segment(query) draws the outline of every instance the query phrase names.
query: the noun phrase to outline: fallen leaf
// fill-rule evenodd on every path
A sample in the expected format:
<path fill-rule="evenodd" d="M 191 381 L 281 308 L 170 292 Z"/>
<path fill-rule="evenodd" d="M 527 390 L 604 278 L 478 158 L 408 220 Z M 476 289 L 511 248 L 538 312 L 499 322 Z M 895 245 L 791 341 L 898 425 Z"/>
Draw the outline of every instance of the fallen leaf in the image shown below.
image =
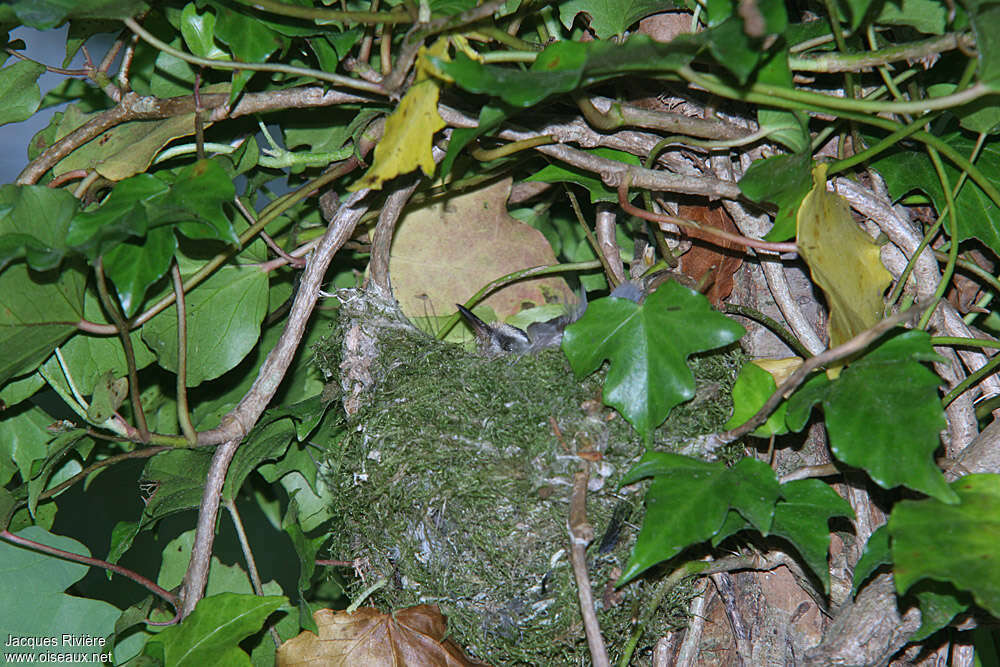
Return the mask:
<path fill-rule="evenodd" d="M 814 186 L 803 200 L 797 216 L 797 242 L 800 254 L 809 266 L 813 281 L 824 291 L 830 310 L 828 327 L 831 347 L 839 345 L 875 325 L 881 318 L 884 307 L 883 294 L 891 281 L 891 276 L 881 263 L 879 248 L 858 225 L 851 215 L 846 201 L 841 196 L 826 189 L 826 164 L 819 164 L 813 170 Z"/>
<path fill-rule="evenodd" d="M 436 605 L 418 605 L 387 614 L 370 607 L 362 608 L 352 613 L 321 608 L 313 614 L 320 635 L 305 631 L 287 641 L 278 650 L 275 664 L 279 667 L 297 667 L 322 665 L 326 667 L 453 667 L 487 665 L 467 657 L 459 646 L 446 637 L 448 624 Z"/>
<path fill-rule="evenodd" d="M 506 179 L 477 190 L 463 194 L 409 213 L 398 224 L 390 254 L 390 271 L 394 293 L 404 313 L 412 318 L 454 313 L 456 303 L 463 303 L 490 281 L 520 269 L 557 263 L 551 247 L 541 232 L 509 215 L 505 206 L 513 180 Z M 525 308 L 554 302 L 565 303 L 570 299 L 570 290 L 562 278 L 543 278 L 519 281 L 493 293 L 484 302 L 503 320 Z"/>

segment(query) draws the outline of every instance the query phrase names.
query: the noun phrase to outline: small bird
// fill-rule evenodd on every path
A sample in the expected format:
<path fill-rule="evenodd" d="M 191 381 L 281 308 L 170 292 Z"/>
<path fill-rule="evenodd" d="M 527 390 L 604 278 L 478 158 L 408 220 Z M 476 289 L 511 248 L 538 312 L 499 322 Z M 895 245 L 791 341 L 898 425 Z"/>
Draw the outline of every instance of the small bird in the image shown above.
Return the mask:
<path fill-rule="evenodd" d="M 474 334 L 479 350 L 487 356 L 493 357 L 511 354 L 522 354 L 560 345 L 563 331 L 569 323 L 565 314 L 548 321 L 533 323 L 526 330 L 501 322 L 488 324 L 462 305 L 456 304 L 463 318 Z"/>
<path fill-rule="evenodd" d="M 587 307 L 586 294 L 581 292 L 581 300 L 566 313 L 546 321 L 532 323 L 524 330 L 505 323 L 486 323 L 462 305 L 456 304 L 461 315 L 474 334 L 480 352 L 489 357 L 495 357 L 510 354 L 518 354 L 533 353 L 546 348 L 560 346 L 565 328 L 582 317 Z M 612 297 L 629 299 L 638 303 L 643 295 L 641 288 L 627 281 L 611 292 Z"/>

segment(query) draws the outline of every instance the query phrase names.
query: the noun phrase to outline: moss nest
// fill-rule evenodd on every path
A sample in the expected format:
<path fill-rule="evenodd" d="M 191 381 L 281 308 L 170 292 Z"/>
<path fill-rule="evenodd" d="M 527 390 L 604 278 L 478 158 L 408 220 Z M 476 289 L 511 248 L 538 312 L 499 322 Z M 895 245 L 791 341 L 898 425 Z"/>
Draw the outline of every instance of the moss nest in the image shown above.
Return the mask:
<path fill-rule="evenodd" d="M 362 559 L 361 576 L 350 593 L 355 596 L 379 580 L 384 583 L 367 602 L 388 609 L 435 602 L 448 617 L 451 635 L 473 655 L 496 665 L 590 663 L 568 553 L 567 519 L 572 477 L 582 461 L 574 452 L 588 448 L 601 452 L 601 460 L 592 465 L 587 504 L 589 520 L 598 535 L 588 551 L 588 565 L 601 625 L 612 654 L 621 649 L 654 581 L 645 578 L 616 591 L 612 586 L 628 558 L 642 514 L 640 486 L 617 489 L 618 481 L 644 450 L 628 423 L 600 406 L 601 372 L 578 382 L 559 349 L 533 355 L 488 359 L 405 326 L 380 307 L 378 318 L 392 326 L 371 326 L 372 318 L 362 323 L 377 353 L 365 366 L 371 381 L 362 394 L 354 393 L 356 412 L 348 417 L 348 434 L 330 456 L 328 482 L 339 518 L 332 530 L 332 553 Z M 695 400 L 676 408 L 656 440 L 669 442 L 718 429 L 729 415 L 731 386 L 739 365 L 738 352 L 691 359 L 699 387 Z M 316 350 L 322 371 L 334 378 L 351 365 L 344 340 L 357 335 L 359 319 L 372 316 L 363 296 L 352 295 L 353 307 L 343 309 L 336 332 Z M 683 599 L 659 612 L 645 637 L 651 640 L 682 619 Z M 341 396 L 346 402 L 351 389 L 344 386 Z"/>

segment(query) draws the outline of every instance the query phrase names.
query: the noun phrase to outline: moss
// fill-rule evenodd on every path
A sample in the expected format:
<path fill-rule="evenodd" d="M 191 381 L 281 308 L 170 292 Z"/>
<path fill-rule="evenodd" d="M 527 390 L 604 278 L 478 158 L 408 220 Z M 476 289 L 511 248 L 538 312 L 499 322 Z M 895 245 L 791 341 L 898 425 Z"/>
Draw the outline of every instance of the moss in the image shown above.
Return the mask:
<path fill-rule="evenodd" d="M 428 337 L 414 329 L 395 328 L 379 339 L 378 382 L 364 397 L 359 412 L 350 418 L 350 434 L 330 456 L 328 480 L 340 518 L 332 533 L 334 555 L 366 559 L 354 596 L 379 577 L 388 581 L 371 602 L 387 609 L 433 601 L 447 614 L 453 635 L 473 654 L 495 664 L 586 664 L 589 660 L 568 555 L 566 521 L 571 480 L 581 461 L 574 452 L 588 444 L 602 453 L 602 461 L 592 466 L 587 515 L 598 535 L 587 554 L 599 617 L 612 652 L 622 645 L 650 584 L 643 580 L 613 594 L 612 585 L 628 557 L 642 515 L 641 488 L 615 489 L 621 476 L 644 451 L 629 425 L 600 407 L 601 373 L 577 382 L 559 350 L 491 360 Z M 696 358 L 692 363 L 699 387 L 696 399 L 677 409 L 657 436 L 661 444 L 717 429 L 729 415 L 729 394 L 738 363 L 733 353 Z M 632 516 L 619 527 L 619 539 L 603 550 L 601 543 L 616 510 Z M 337 369 L 336 333 L 316 358 L 330 362 L 325 371 Z M 661 613 L 647 638 L 654 638 L 677 617 Z"/>

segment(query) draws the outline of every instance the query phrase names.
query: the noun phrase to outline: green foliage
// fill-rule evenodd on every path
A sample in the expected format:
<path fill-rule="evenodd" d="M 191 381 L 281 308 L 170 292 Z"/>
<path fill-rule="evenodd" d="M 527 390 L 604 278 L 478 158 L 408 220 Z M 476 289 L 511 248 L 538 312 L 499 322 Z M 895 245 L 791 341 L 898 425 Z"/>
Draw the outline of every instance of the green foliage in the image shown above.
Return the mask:
<path fill-rule="evenodd" d="M 1 624 L 10 635 L 76 634 L 112 638 L 116 664 L 274 664 L 273 628 L 284 640 L 314 626 L 312 609 L 344 606 L 381 579 L 373 600 L 392 607 L 434 597 L 450 609 L 453 632 L 491 664 L 585 662 L 586 647 L 566 545 L 566 508 L 581 457 L 591 463 L 588 518 L 600 538 L 586 554 L 611 655 L 622 664 L 651 649 L 658 635 L 683 625 L 689 587 L 673 585 L 713 561 L 752 568 L 765 549 L 794 557 L 833 611 L 841 607 L 830 571 L 831 530 L 843 533 L 857 506 L 875 502 L 891 519 L 872 533 L 854 570 L 853 595 L 885 572 L 894 576 L 900 606 L 919 605 L 923 623 L 910 642 L 936 637 L 965 611 L 1000 617 L 1000 574 L 994 564 L 1000 478 L 993 469 L 948 483 L 942 470 L 965 472 L 956 459 L 974 434 L 973 399 L 987 420 L 994 361 L 940 355 L 945 345 L 973 354 L 995 343 L 954 330 L 955 312 L 830 356 L 744 440 L 733 435 L 777 390 L 774 377 L 743 359 L 744 327 L 723 313 L 732 270 L 715 254 L 706 273 L 674 279 L 669 246 L 713 246 L 705 229 L 684 239 L 663 212 L 742 194 L 726 204 L 738 226 L 775 242 L 795 240 L 797 217 L 816 163 L 881 195 L 880 179 L 931 248 L 943 252 L 941 282 L 923 259 L 913 274 L 923 309 L 956 292 L 954 270 L 965 266 L 983 290 L 961 314 L 969 324 L 996 322 L 994 260 L 1000 253 L 1000 114 L 1000 11 L 994 2 L 715 0 L 675 3 L 597 0 L 486 5 L 469 0 L 368 4 L 267 1 L 14 0 L 0 5 L 8 55 L 0 68 L 1 124 L 17 123 L 64 104 L 28 143 L 28 160 L 16 183 L 0 185 L 0 499 Z M 353 314 L 352 288 L 361 282 L 432 300 L 433 282 L 385 275 L 397 207 L 449 206 L 454 193 L 476 196 L 486 184 L 512 180 L 510 210 L 559 268 L 590 305 L 564 332 L 561 350 L 492 360 L 415 333 L 393 307 Z M 244 561 L 205 555 L 207 593 L 183 621 L 162 629 L 146 622 L 175 615 L 123 576 L 87 576 L 88 566 L 13 544 L 18 537 L 108 561 L 172 590 L 190 575 L 197 516 L 216 500 L 223 533 L 232 522 L 247 541 Z M 737 295 L 761 302 L 760 263 L 794 262 L 790 248 L 741 240 L 722 253 L 744 257 Z M 64 68 L 21 59 L 18 27 L 67 30 Z M 471 281 L 451 258 L 473 242 L 447 227 L 420 240 L 423 265 L 444 264 L 456 286 Z M 384 172 L 384 118 L 392 115 L 397 155 L 427 158 Z M 566 312 L 561 301 L 515 313 L 506 324 L 523 327 Z M 623 181 L 650 210 L 611 221 Z M 770 273 L 768 285 L 788 322 L 809 291 L 787 294 Z M 894 260 L 914 252 L 910 228 L 886 227 Z M 579 109 L 589 94 L 613 100 L 598 129 Z M 108 474 L 123 475 L 128 502 L 97 502 Z M 240 443 L 206 495 L 217 446 Z M 427 312 L 449 341 L 464 335 L 445 312 Z M 637 301 L 605 296 L 627 274 Z M 386 177 L 380 193 L 363 193 L 367 167 Z M 420 109 L 401 107 L 418 78 L 425 93 Z M 897 286 L 884 312 L 905 308 L 912 294 Z M 116 53 L 98 53 L 94 36 L 119 35 Z M 256 596 L 245 560 L 253 553 L 262 576 Z M 565 190 L 590 194 L 580 207 L 569 207 Z M 79 498 L 86 499 L 87 522 L 70 518 Z M 851 504 L 837 495 L 850 467 Z M 939 363 L 952 365 L 944 402 Z M 65 77 L 44 97 L 37 81 Z M 357 558 L 354 572 L 323 564 Z M 484 293 L 508 289 L 500 276 Z"/>
<path fill-rule="evenodd" d="M 646 518 L 620 582 L 625 583 L 659 562 L 673 557 L 690 545 L 711 539 L 722 529 L 730 510 L 734 510 L 762 534 L 768 534 L 774 518 L 774 506 L 781 493 L 773 473 L 765 464 L 750 458 L 743 459 L 732 470 L 720 463 L 707 463 L 688 457 L 660 452 L 650 452 L 621 480 L 624 485 L 649 476 L 653 478 L 646 495 Z"/>
<path fill-rule="evenodd" d="M 10 638 L 51 637 L 55 627 L 68 634 L 103 640 L 113 629 L 119 610 L 106 602 L 70 595 L 64 592 L 85 576 L 88 566 L 59 559 L 5 542 L 0 542 L 0 559 L 4 563 L 0 576 L 0 619 Z M 37 526 L 30 526 L 18 532 L 17 537 L 72 553 L 89 557 L 90 551 L 80 542 L 64 536 L 54 535 Z M 24 651 L 35 655 L 59 653 L 110 653 L 110 649 L 104 645 L 98 646 L 61 648 L 57 646 L 20 646 L 16 649 L 6 648 L 12 652 Z"/>
<path fill-rule="evenodd" d="M 595 302 L 589 306 L 583 318 L 566 329 L 563 348 L 577 377 L 582 377 L 594 371 L 607 359 L 611 364 L 604 390 L 604 401 L 618 410 L 649 443 L 653 430 L 665 420 L 673 407 L 694 397 L 694 379 L 685 362 L 690 355 L 726 346 L 740 338 L 744 331 L 742 327 L 714 311 L 704 297 L 676 282 L 668 282 L 640 305 L 623 298 L 610 298 Z"/>
<path fill-rule="evenodd" d="M 999 528 L 997 518 L 1000 507 L 1000 475 L 977 474 L 967 476 L 952 483 L 951 488 L 959 501 L 955 504 L 945 504 L 935 498 L 902 501 L 894 507 L 888 525 L 891 538 L 896 588 L 902 594 L 924 578 L 950 582 L 958 589 L 970 592 L 981 607 L 996 616 L 1000 611 L 1000 590 L 994 549 Z"/>
<path fill-rule="evenodd" d="M 148 642 L 144 651 L 147 656 L 161 658 L 164 664 L 181 665 L 224 664 L 231 665 L 251 665 L 250 659 L 238 646 L 239 642 L 258 631 L 267 617 L 288 601 L 282 596 L 262 596 L 221 593 L 200 601 L 196 609 L 183 623 L 165 629 Z"/>
<path fill-rule="evenodd" d="M 939 444 L 939 433 L 946 423 L 937 392 L 941 379 L 920 362 L 940 360 L 930 344 L 929 336 L 925 332 L 911 331 L 895 335 L 845 369 L 838 379 L 831 381 L 824 376 L 816 376 L 789 400 L 786 422 L 795 431 L 803 429 L 814 403 L 822 402 L 832 450 L 838 460 L 866 471 L 874 481 L 885 488 L 905 485 L 947 503 L 957 502 L 957 498 L 947 485 L 941 472 L 934 463 L 933 455 Z"/>

